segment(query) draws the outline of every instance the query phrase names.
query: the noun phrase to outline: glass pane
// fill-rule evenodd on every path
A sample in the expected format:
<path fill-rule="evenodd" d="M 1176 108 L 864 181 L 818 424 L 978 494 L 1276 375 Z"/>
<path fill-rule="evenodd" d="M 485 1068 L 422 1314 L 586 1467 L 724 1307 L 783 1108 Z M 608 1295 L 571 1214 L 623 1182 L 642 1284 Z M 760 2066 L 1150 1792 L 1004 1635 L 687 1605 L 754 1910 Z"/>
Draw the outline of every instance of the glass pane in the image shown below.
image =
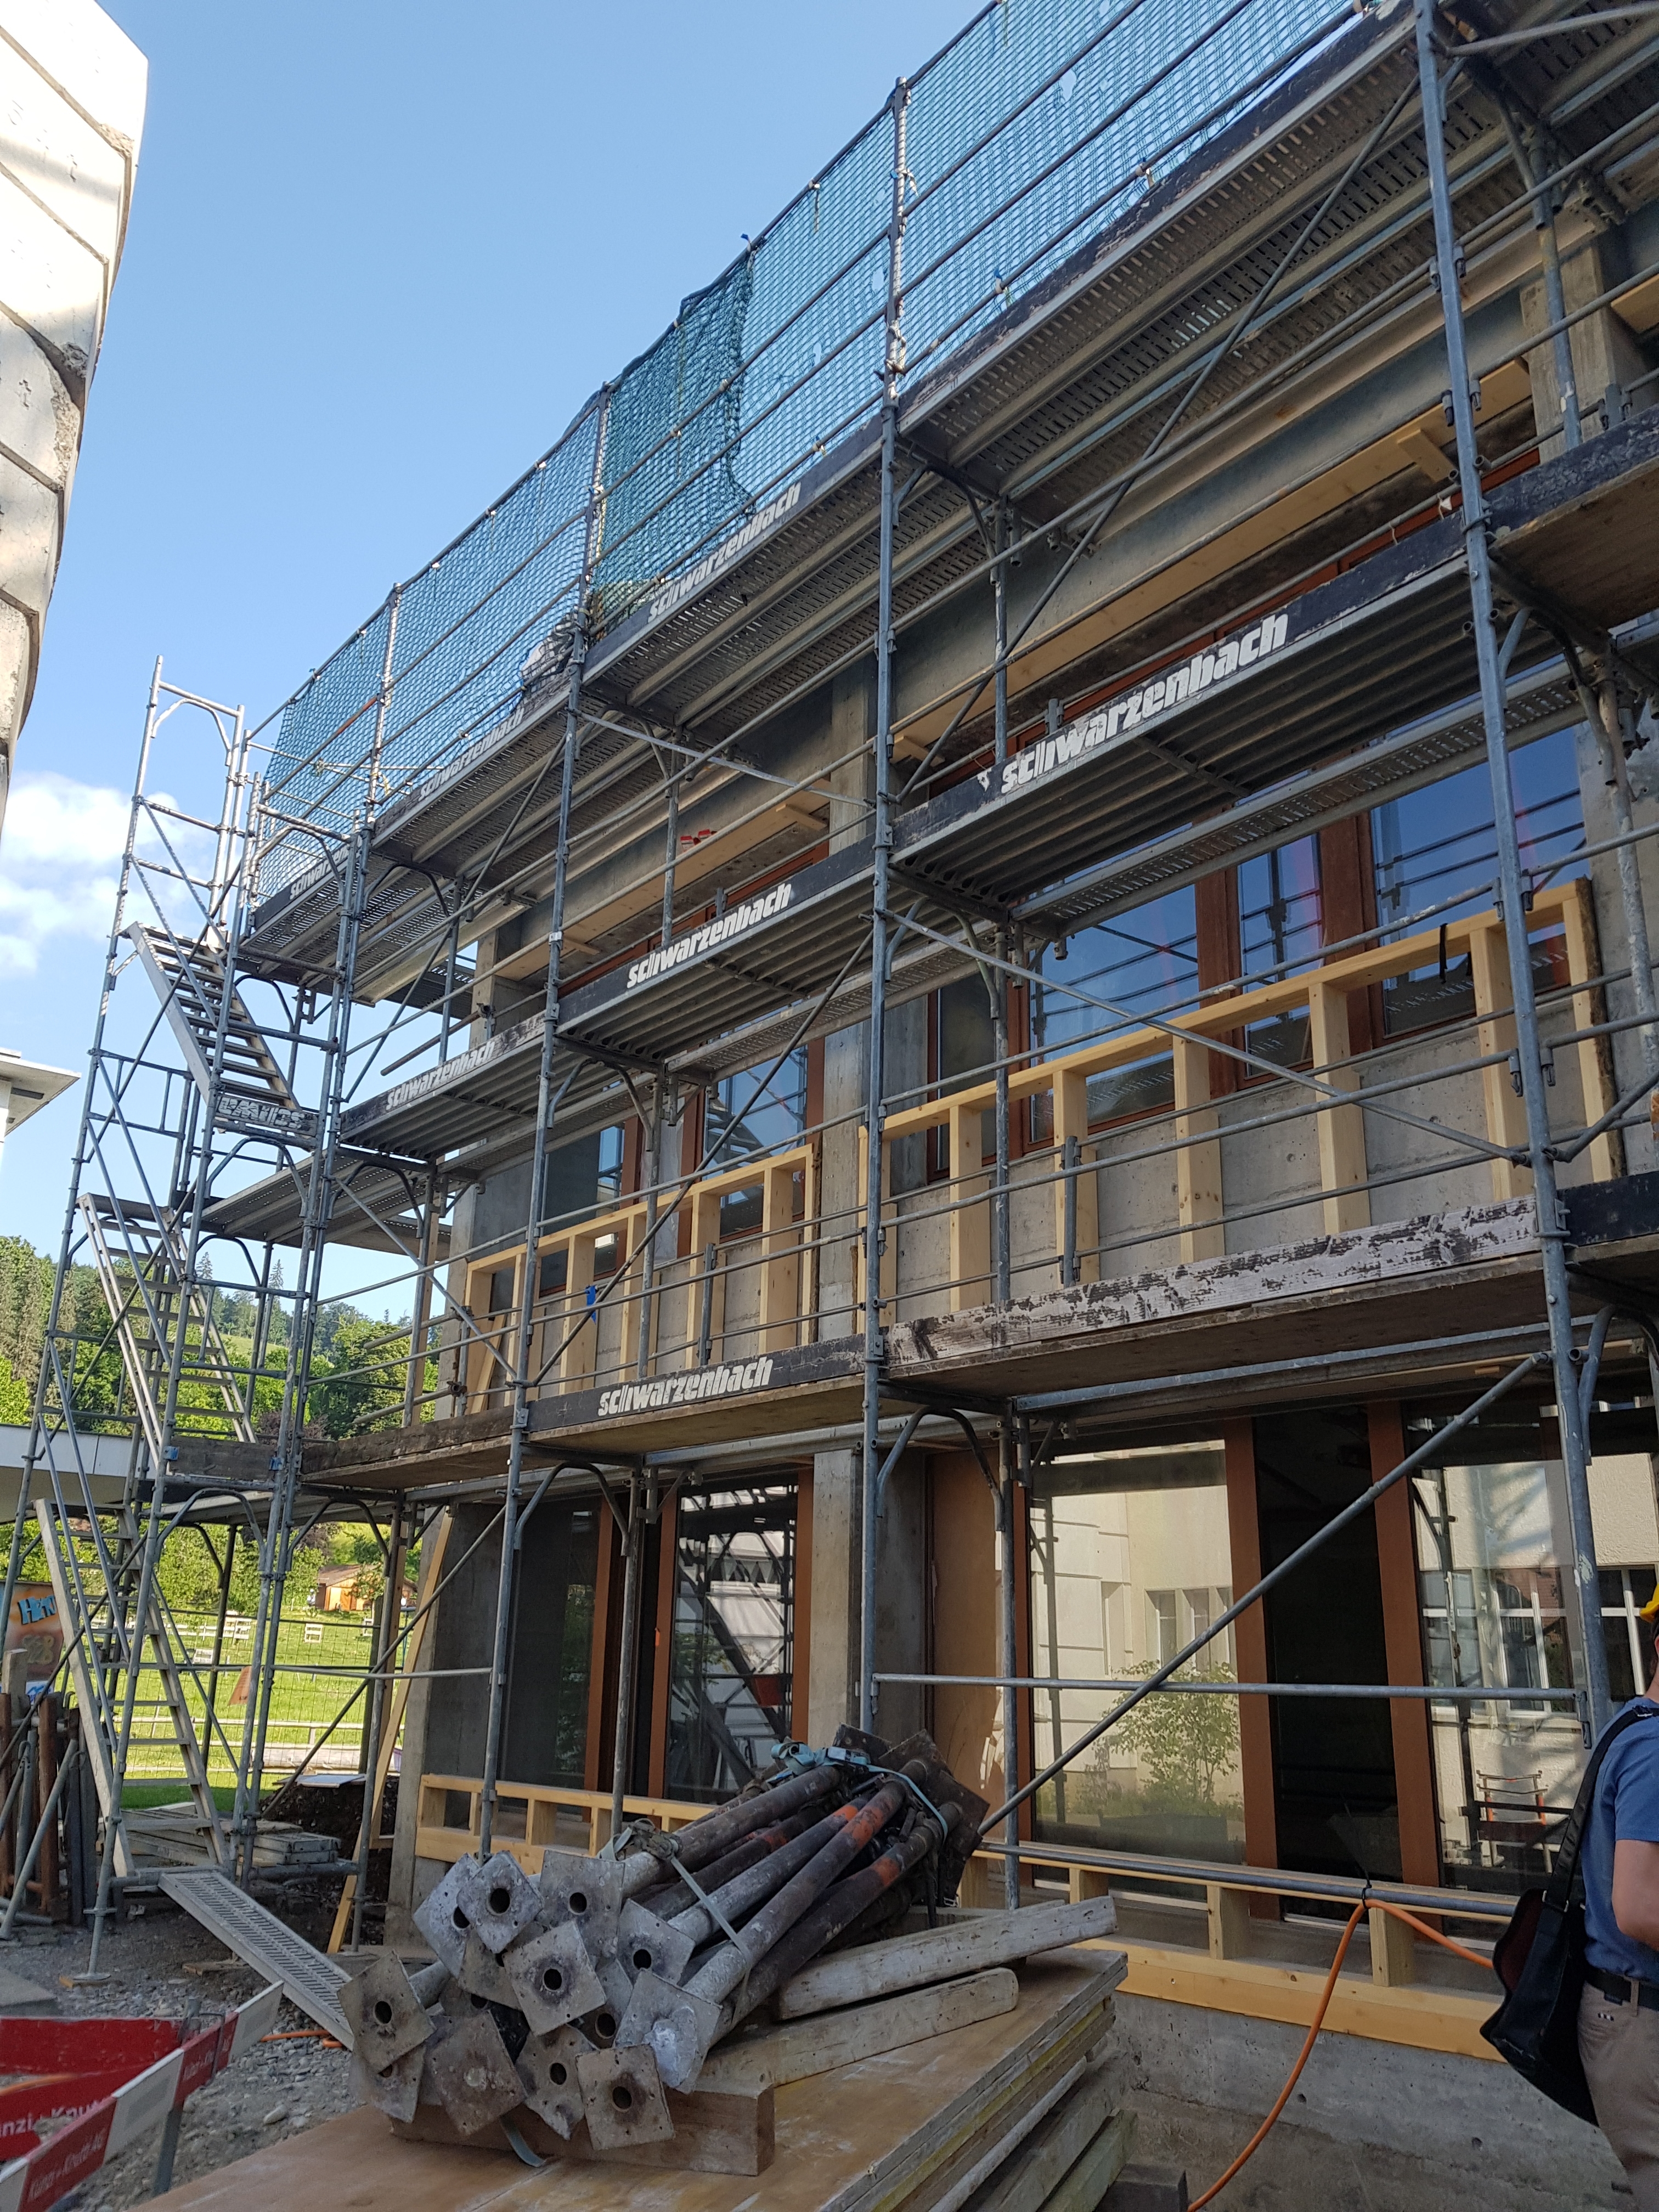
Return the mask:
<path fill-rule="evenodd" d="M 1449 1687 L 1571 1688 L 1576 1672 L 1561 1559 L 1571 1555 L 1559 1469 L 1516 1450 L 1540 1443 L 1535 1413 L 1507 1410 L 1492 1436 L 1455 1440 L 1459 1462 L 1426 1468 L 1413 1479 L 1413 1511 L 1426 1672 L 1431 1683 Z M 1547 1871 L 1577 1784 L 1582 1747 L 1578 1721 L 1570 1702 L 1437 1703 L 1429 1707 L 1444 1879 L 1450 1886 L 1503 1889 Z M 1433 1428 L 1435 1417 L 1418 1416 L 1415 1424 Z"/>
<path fill-rule="evenodd" d="M 1188 885 L 1071 937 L 1062 947 L 1045 946 L 1036 965 L 1039 978 L 1031 988 L 1032 1042 L 1039 1056 L 1057 1056 L 1133 1025 L 1137 1016 L 1166 1012 L 1197 1002 L 1198 990 L 1195 894 Z M 1089 1082 L 1089 1119 L 1098 1124 L 1171 1104 L 1173 1088 L 1169 1060 L 1161 1055 L 1135 1066 L 1096 1077 Z M 1115 1016 L 1073 997 L 1062 986 L 1072 986 L 1121 1011 Z"/>
<path fill-rule="evenodd" d="M 802 1047 L 788 1054 L 763 1089 L 757 1089 L 773 1063 L 769 1062 L 725 1077 L 708 1096 L 708 1156 L 711 1169 L 732 1164 L 758 1152 L 787 1146 L 800 1135 L 805 1126 L 807 1052 Z"/>
<path fill-rule="evenodd" d="M 1231 1603 L 1231 1570 L 1223 1446 L 1207 1441 L 1063 1460 L 1041 1470 L 1030 1513 L 1031 1630 L 1035 1674 L 1075 1680 L 1133 1681 L 1173 1655 Z M 1244 1856 L 1237 1698 L 1225 1694 L 1170 1692 L 1152 1695 L 1037 1796 L 1036 1832 L 1041 1839 L 1237 1863 Z M 1064 1689 L 1033 1692 L 1036 1759 L 1043 1765 L 1099 1719 L 1121 1695 L 1109 1690 Z M 1184 1678 L 1227 1682 L 1237 1680 L 1230 1631 L 1206 1650 Z"/>
<path fill-rule="evenodd" d="M 1378 919 L 1385 941 L 1426 926 L 1413 919 L 1432 907 L 1440 921 L 1489 908 L 1497 866 L 1490 779 L 1482 764 L 1371 810 Z M 1557 732 L 1511 753 L 1510 766 L 1523 866 L 1536 868 L 1574 851 L 1584 840 L 1573 738 L 1571 732 Z M 1385 1027 L 1391 1034 L 1469 1016 L 1474 1009 L 1468 959 L 1455 959 L 1384 983 Z M 1582 872 L 1582 864 L 1564 867 L 1553 882 Z M 1547 988 L 1552 977 L 1547 972 L 1538 980 Z"/>
<path fill-rule="evenodd" d="M 544 1222 L 550 1227 L 564 1226 L 616 1208 L 621 1191 L 624 1144 L 623 1125 L 616 1124 L 550 1151 L 547 1159 L 544 1189 Z"/>
<path fill-rule="evenodd" d="M 1318 839 L 1311 836 L 1239 864 L 1237 877 L 1243 981 L 1246 983 L 1271 981 L 1318 965 L 1323 934 Z M 1247 1048 L 1279 1066 L 1296 1066 L 1309 1058 L 1309 1025 L 1306 1012 L 1297 1011 L 1248 1026 Z"/>
<path fill-rule="evenodd" d="M 550 1500 L 526 1524 L 517 1570 L 513 1642 L 501 1764 L 503 1778 L 518 1782 L 583 1786 L 598 1545 L 598 1510 L 592 1506 L 556 1508 Z"/>
<path fill-rule="evenodd" d="M 769 1764 L 773 1743 L 791 1733 L 796 1487 L 792 1482 L 681 1496 L 677 1513 L 666 1784 L 670 1796 L 713 1801 L 733 1795 Z"/>

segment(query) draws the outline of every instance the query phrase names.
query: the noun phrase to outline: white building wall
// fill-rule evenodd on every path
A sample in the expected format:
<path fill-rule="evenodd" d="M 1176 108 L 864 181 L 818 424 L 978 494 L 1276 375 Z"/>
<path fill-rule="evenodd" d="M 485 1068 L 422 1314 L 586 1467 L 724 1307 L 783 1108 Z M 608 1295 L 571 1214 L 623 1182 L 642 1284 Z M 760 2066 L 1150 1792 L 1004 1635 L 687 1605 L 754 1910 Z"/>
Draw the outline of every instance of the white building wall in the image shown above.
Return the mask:
<path fill-rule="evenodd" d="M 15 761 L 17 738 L 33 695 L 47 605 L 55 580 L 85 410 L 127 228 L 145 105 L 147 61 L 94 0 L 0 0 L 0 821 Z"/>

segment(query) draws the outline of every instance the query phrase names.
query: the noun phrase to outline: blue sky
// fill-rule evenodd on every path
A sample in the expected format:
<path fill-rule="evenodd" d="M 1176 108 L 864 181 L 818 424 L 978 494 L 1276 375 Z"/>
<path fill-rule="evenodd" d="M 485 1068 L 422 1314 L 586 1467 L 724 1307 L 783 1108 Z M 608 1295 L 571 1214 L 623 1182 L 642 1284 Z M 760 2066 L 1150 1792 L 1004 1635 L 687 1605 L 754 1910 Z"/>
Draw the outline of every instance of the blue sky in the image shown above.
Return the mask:
<path fill-rule="evenodd" d="M 83 1070 L 143 707 L 157 652 L 177 683 L 263 714 L 556 437 L 586 396 L 641 349 L 882 102 L 897 74 L 917 67 L 971 14 L 971 0 L 825 0 L 815 9 L 761 0 L 589 7 L 480 0 L 461 12 L 426 0 L 288 0 L 280 9 L 216 0 L 105 0 L 108 11 L 149 58 L 149 102 L 131 227 L 94 389 L 61 569 L 0 853 L 0 1042 L 43 1060 Z M 0 1175 L 0 1230 L 57 1249 L 79 1087 L 9 1140 Z M 168 789 L 203 790 L 204 757 L 192 741 L 167 762 Z"/>

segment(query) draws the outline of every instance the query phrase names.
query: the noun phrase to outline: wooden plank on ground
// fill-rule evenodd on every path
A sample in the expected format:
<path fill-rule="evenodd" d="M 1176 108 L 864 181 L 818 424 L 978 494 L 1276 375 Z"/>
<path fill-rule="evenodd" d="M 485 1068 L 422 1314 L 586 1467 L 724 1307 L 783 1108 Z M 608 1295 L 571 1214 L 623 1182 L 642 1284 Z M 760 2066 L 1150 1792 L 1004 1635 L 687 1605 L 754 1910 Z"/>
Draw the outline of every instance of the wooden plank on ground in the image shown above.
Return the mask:
<path fill-rule="evenodd" d="M 155 2200 L 171 2212 L 292 2212 L 296 2204 L 327 2205 L 337 2212 L 615 2212 L 624 2194 L 629 2212 L 830 2212 L 830 2207 L 933 2206 L 950 2186 L 954 2170 L 948 2159 L 928 2176 L 895 2180 L 907 2140 L 943 2121 L 945 2149 L 972 2125 L 978 2105 L 989 2096 L 1006 2109 L 1036 2058 L 1098 2040 L 1106 1997 L 1102 1973 L 1075 1954 L 1023 1967 L 1019 2008 L 775 2091 L 776 2156 L 763 2178 L 631 2167 L 624 2181 L 607 2165 L 567 2163 L 529 2172 L 507 2153 L 397 2141 L 384 2114 L 364 2107 L 273 2145 Z"/>
<path fill-rule="evenodd" d="M 801 2080 L 1013 2010 L 1018 2003 L 1018 1978 L 1008 1968 L 994 1968 L 965 1978 L 915 1990 L 847 2012 L 786 2023 L 716 2049 L 706 2061 L 697 2082 L 697 2091 L 775 2087 Z"/>
<path fill-rule="evenodd" d="M 790 2018 L 848 2005 L 1101 1938 L 1116 1929 L 1115 1910 L 1109 1895 L 1072 1903 L 1037 1905 L 1011 1913 L 995 1912 L 848 1951 L 809 1965 L 778 1993 L 776 2007 L 780 2017 Z"/>

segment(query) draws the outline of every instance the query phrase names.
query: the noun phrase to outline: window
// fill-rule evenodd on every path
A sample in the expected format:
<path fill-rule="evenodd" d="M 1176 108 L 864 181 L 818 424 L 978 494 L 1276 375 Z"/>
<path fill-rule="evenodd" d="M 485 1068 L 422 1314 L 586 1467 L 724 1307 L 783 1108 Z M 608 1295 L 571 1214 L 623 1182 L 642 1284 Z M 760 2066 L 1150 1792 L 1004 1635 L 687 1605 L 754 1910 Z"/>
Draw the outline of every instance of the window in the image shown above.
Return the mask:
<path fill-rule="evenodd" d="M 1384 941 L 1432 925 L 1418 918 L 1433 908 L 1435 921 L 1480 911 L 1492 904 L 1497 862 L 1490 778 L 1484 764 L 1373 808 L 1371 817 L 1378 917 Z M 1572 732 L 1566 730 L 1518 749 L 1510 757 L 1523 866 L 1538 869 L 1573 852 L 1583 842 L 1583 823 Z M 1425 968 L 1383 985 L 1385 1033 L 1398 1034 L 1473 1015 L 1474 994 L 1467 957 Z M 1551 939 L 1534 939 L 1534 969 L 1541 989 L 1559 981 Z M 1569 866 L 1555 879 L 1582 871 Z"/>
<path fill-rule="evenodd" d="M 772 1067 L 771 1061 L 726 1076 L 707 1095 L 708 1172 L 732 1165 L 753 1154 L 788 1146 L 805 1130 L 806 1118 L 807 1054 L 804 1046 L 790 1053 L 757 1094 L 757 1085 Z"/>
<path fill-rule="evenodd" d="M 514 1577 L 514 1613 L 501 1762 L 503 1776 L 520 1783 L 581 1786 L 585 1769 L 600 1509 L 593 1505 L 556 1505 L 549 1498 L 524 1525 Z"/>
<path fill-rule="evenodd" d="M 1038 1057 L 1058 1056 L 1130 1026 L 1145 1013 L 1164 1013 L 1196 1002 L 1199 989 L 1195 895 L 1187 885 L 1042 950 L 1031 989 L 1031 1043 Z M 1164 1108 L 1173 1103 L 1173 1076 L 1169 1055 L 1161 1054 L 1130 1067 L 1097 1076 L 1088 1085 L 1089 1118 L 1097 1125 Z M 1068 985 L 1123 1011 L 1116 1017 L 1070 995 Z"/>
<path fill-rule="evenodd" d="M 1413 1480 L 1413 1512 L 1426 1678 L 1431 1685 L 1466 1689 L 1573 1690 L 1583 1679 L 1569 1580 L 1571 1543 L 1561 1466 L 1543 1457 L 1547 1435 L 1534 1407 L 1506 1406 L 1454 1440 L 1444 1464 L 1425 1466 Z M 1547 1870 L 1582 1766 L 1583 1744 L 1575 1707 L 1564 1698 L 1513 1697 L 1489 1703 L 1468 1698 L 1430 1706 L 1443 1878 L 1455 1886 L 1501 1887 Z M 1592 1415 L 1589 1486 L 1601 1576 L 1601 1624 L 1614 1700 L 1628 1698 L 1640 1686 L 1641 1659 L 1635 1615 L 1656 1589 L 1659 1528 L 1651 1450 L 1652 1411 L 1644 1406 Z M 1429 1407 L 1407 1418 L 1408 1445 L 1431 1433 L 1444 1415 Z"/>
<path fill-rule="evenodd" d="M 676 1516 L 666 1784 L 669 1796 L 707 1802 L 732 1796 L 769 1764 L 773 1742 L 789 1736 L 792 1723 L 794 1549 L 798 1492 L 792 1482 L 681 1495 Z"/>
<path fill-rule="evenodd" d="M 1132 1680 L 1152 1671 L 1217 1619 L 1231 1601 L 1231 1551 L 1223 1446 L 1209 1440 L 1070 1456 L 1037 1469 L 1030 1510 L 1030 1620 L 1035 1673 L 1078 1680 Z M 1231 1695 L 1155 1693 L 1037 1796 L 1036 1833 L 1042 1839 L 1237 1863 L 1243 1855 L 1237 1699 Z M 1036 1691 L 1032 1703 L 1036 1764 L 1045 1765 L 1117 1701 L 1111 1690 Z M 1191 1668 L 1196 1679 L 1236 1680 L 1230 1634 L 1210 1645 Z"/>
<path fill-rule="evenodd" d="M 1318 964 L 1323 937 L 1319 846 L 1317 836 L 1309 836 L 1240 863 L 1237 872 L 1242 978 L 1245 987 L 1304 971 Z M 1309 1020 L 1304 1010 L 1269 1018 L 1247 1027 L 1246 1048 L 1280 1066 L 1295 1067 L 1310 1059 Z"/>
<path fill-rule="evenodd" d="M 621 1199 L 624 1155 L 625 1127 L 618 1122 L 549 1152 L 544 1180 L 544 1223 L 550 1227 L 566 1226 L 615 1208 Z"/>
<path fill-rule="evenodd" d="M 807 1056 L 805 1048 L 798 1048 L 773 1072 L 771 1060 L 724 1078 L 708 1095 L 708 1173 L 731 1167 L 750 1157 L 787 1147 L 802 1134 L 806 1124 Z M 720 1234 L 722 1239 L 758 1232 L 763 1220 L 763 1189 L 759 1182 L 727 1194 L 720 1200 Z M 804 1185 L 798 1185 L 797 1206 L 804 1206 Z M 770 1070 L 770 1080 L 757 1090 Z"/>

